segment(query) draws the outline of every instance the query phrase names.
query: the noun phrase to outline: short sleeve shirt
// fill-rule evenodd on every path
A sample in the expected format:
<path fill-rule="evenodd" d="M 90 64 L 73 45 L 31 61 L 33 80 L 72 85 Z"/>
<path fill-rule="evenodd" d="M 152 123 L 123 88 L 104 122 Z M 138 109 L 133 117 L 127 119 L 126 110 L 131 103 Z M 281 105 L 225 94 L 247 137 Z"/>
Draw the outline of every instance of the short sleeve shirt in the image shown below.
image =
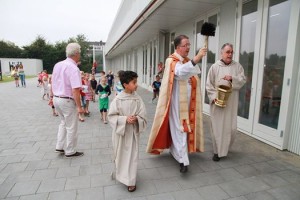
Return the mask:
<path fill-rule="evenodd" d="M 75 61 L 70 58 L 68 58 L 65 60 L 57 63 L 54 67 L 52 77 L 52 89 L 54 96 L 58 96 L 73 97 L 72 89 L 79 88 L 83 87 L 82 86 L 80 71 Z"/>

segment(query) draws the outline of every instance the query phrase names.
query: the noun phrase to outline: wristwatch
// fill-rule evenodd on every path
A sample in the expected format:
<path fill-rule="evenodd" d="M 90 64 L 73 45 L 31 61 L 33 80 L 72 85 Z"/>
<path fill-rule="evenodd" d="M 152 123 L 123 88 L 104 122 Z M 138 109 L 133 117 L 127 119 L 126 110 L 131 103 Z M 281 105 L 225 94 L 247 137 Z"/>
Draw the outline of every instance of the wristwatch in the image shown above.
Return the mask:
<path fill-rule="evenodd" d="M 194 67 L 196 64 L 193 60 L 192 58 L 191 60 L 191 64 L 192 63 Z"/>

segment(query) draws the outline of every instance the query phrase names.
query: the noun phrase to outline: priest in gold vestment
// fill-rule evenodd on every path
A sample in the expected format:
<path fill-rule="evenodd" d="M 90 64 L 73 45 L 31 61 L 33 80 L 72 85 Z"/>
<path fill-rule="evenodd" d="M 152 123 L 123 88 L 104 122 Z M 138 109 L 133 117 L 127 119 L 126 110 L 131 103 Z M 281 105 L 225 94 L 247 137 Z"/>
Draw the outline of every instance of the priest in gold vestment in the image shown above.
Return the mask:
<path fill-rule="evenodd" d="M 167 58 L 165 65 L 165 69 L 160 90 L 160 93 L 153 124 L 149 138 L 147 148 L 147 153 L 158 154 L 162 153 L 164 149 L 170 149 L 170 152 L 180 165 L 180 172 L 183 173 L 187 172 L 189 163 L 188 153 L 204 151 L 204 141 L 202 115 L 202 106 L 201 99 L 200 80 L 198 76 L 201 73 L 199 67 L 195 65 L 206 55 L 207 49 L 205 48 L 200 49 L 196 56 L 191 60 L 187 57 L 189 53 L 191 45 L 187 36 L 183 35 L 179 35 L 174 40 L 175 52 Z"/>

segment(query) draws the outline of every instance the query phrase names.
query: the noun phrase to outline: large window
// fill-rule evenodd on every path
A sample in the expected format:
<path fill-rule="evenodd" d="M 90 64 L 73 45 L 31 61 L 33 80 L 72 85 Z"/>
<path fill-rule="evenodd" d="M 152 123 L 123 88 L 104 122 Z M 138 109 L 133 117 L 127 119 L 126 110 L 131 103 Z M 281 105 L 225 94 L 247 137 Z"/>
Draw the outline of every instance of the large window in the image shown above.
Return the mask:
<path fill-rule="evenodd" d="M 247 81 L 245 85 L 241 89 L 239 93 L 239 97 L 238 116 L 248 119 L 249 117 L 249 111 L 251 96 L 251 92 L 252 78 L 254 59 L 255 40 L 257 21 L 257 0 L 254 0 L 243 4 L 242 9 L 241 26 L 241 30 L 239 60 L 240 64 L 243 66 L 245 75 L 247 77 Z"/>
<path fill-rule="evenodd" d="M 278 121 L 281 104 L 282 92 L 283 81 L 286 55 L 288 33 L 290 16 L 291 0 L 270 0 L 269 6 L 268 21 L 265 52 L 263 81 L 261 99 L 259 118 L 259 123 L 263 124 L 270 127 L 277 129 L 278 125 Z"/>

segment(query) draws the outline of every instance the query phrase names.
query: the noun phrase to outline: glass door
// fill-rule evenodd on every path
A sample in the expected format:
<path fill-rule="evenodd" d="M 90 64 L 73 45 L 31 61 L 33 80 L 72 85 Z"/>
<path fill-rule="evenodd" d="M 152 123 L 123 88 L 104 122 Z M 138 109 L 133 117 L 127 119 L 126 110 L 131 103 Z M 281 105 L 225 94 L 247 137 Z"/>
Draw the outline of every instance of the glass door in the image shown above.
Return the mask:
<path fill-rule="evenodd" d="M 262 26 L 262 40 L 261 47 L 262 51 L 258 69 L 258 80 L 260 87 L 258 87 L 257 96 L 257 105 L 255 109 L 254 129 L 253 134 L 264 139 L 265 140 L 278 146 L 282 146 L 282 138 L 283 130 L 279 127 L 284 127 L 280 123 L 280 118 L 287 117 L 280 114 L 282 106 L 281 102 L 283 89 L 288 85 L 283 84 L 285 67 L 286 69 L 285 63 L 287 48 L 287 42 L 289 26 L 291 5 L 291 0 L 270 0 L 264 2 L 264 7 L 268 8 L 263 17 L 264 19 Z"/>
<path fill-rule="evenodd" d="M 253 1 L 248 1 L 240 5 L 239 11 L 241 14 L 238 23 L 238 29 L 240 32 L 237 37 L 238 45 L 237 43 L 236 53 L 237 59 L 244 69 L 245 76 L 247 77 L 247 81 L 245 85 L 240 89 L 239 94 L 238 117 L 238 128 L 244 132 L 249 134 L 252 132 L 254 113 L 255 99 L 255 95 L 257 79 L 257 67 L 254 66 L 258 66 L 259 52 L 260 43 L 259 39 L 261 30 L 258 9 L 258 0 L 251 0 Z"/>
<path fill-rule="evenodd" d="M 283 145 L 282 138 L 284 124 L 281 119 L 285 119 L 285 114 L 280 114 L 283 105 L 281 101 L 282 95 L 282 91 L 287 88 L 287 84 L 283 84 L 285 69 L 290 66 L 285 66 L 286 60 L 287 45 L 291 5 L 291 0 L 241 0 L 239 3 L 239 11 L 237 27 L 237 52 L 235 59 L 239 61 L 244 68 L 245 75 L 247 76 L 247 81 L 243 88 L 241 88 L 239 96 L 238 115 L 238 129 L 263 141 L 279 148 Z"/>

